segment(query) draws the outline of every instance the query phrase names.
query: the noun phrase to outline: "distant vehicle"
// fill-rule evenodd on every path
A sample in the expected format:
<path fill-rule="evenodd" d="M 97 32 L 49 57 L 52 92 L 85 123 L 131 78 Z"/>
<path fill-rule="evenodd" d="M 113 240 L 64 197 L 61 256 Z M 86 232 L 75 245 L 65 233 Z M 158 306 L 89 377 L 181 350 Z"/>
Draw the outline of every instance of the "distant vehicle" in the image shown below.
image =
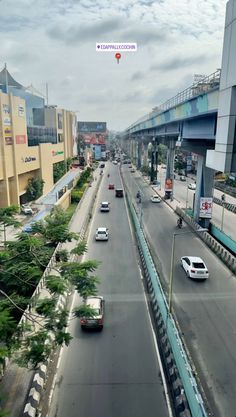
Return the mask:
<path fill-rule="evenodd" d="M 108 212 L 110 211 L 109 202 L 102 202 L 100 206 L 100 211 L 103 212 Z"/>
<path fill-rule="evenodd" d="M 109 237 L 109 233 L 108 228 L 104 227 L 99 227 L 98 229 L 97 227 L 95 238 L 96 241 L 108 241 Z"/>
<path fill-rule="evenodd" d="M 162 164 L 162 169 L 166 169 L 166 165 Z"/>
<path fill-rule="evenodd" d="M 112 161 L 114 165 L 117 165 L 119 163 L 115 160 Z"/>
<path fill-rule="evenodd" d="M 31 215 L 33 214 L 33 210 L 32 209 L 29 205 L 25 204 L 22 204 L 21 207 L 21 212 L 26 215 Z"/>
<path fill-rule="evenodd" d="M 87 298 L 85 302 L 85 305 L 91 307 L 89 308 L 93 309 L 93 314 L 89 317 L 82 317 L 80 320 L 81 329 L 90 328 L 99 328 L 102 330 L 104 322 L 104 308 L 105 304 L 104 299 L 102 296 L 92 296 Z"/>
<path fill-rule="evenodd" d="M 155 203 L 159 203 L 163 200 L 157 195 L 152 195 L 151 200 L 151 202 Z"/>
<path fill-rule="evenodd" d="M 103 169 L 104 167 L 105 169 L 105 163 L 101 163 L 99 167 Z"/>
<path fill-rule="evenodd" d="M 109 184 L 108 187 L 109 190 L 114 190 L 115 188 L 114 184 Z"/>
<path fill-rule="evenodd" d="M 188 186 L 188 188 L 192 190 L 196 190 L 196 183 L 189 183 Z"/>
<path fill-rule="evenodd" d="M 117 197 L 118 197 L 122 198 L 124 194 L 123 191 L 123 189 L 118 189 L 118 187 L 115 191 L 116 198 Z"/>
<path fill-rule="evenodd" d="M 186 176 L 182 175 L 181 175 L 179 179 L 181 180 L 179 181 L 186 181 Z"/>
<path fill-rule="evenodd" d="M 133 167 L 130 171 L 131 173 L 135 173 L 136 172 L 134 168 Z"/>
<path fill-rule="evenodd" d="M 188 277 L 192 278 L 201 279 L 206 279 L 209 277 L 209 273 L 207 268 L 204 262 L 200 257 L 184 256 L 185 257 L 181 257 L 181 264 L 186 273 Z"/>
<path fill-rule="evenodd" d="M 128 161 L 127 160 L 123 160 L 123 164 L 128 164 Z"/>
<path fill-rule="evenodd" d="M 153 180 L 150 184 L 154 186 L 160 186 L 160 181 L 156 180 Z"/>

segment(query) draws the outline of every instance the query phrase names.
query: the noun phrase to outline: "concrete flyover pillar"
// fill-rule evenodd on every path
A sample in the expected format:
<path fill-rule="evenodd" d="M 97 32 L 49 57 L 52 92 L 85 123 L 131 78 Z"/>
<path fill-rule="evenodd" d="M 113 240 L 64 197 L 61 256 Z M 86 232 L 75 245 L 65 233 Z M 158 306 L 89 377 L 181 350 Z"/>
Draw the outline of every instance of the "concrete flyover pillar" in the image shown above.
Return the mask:
<path fill-rule="evenodd" d="M 141 156 L 141 166 L 146 166 L 144 167 L 148 166 L 148 143 L 144 143 L 143 141 L 142 145 Z"/>
<path fill-rule="evenodd" d="M 235 52 L 236 36 L 236 0 L 228 0 L 226 8 L 226 13 L 224 37 L 221 71 L 219 97 L 216 135 L 215 150 L 208 150 L 207 155 L 207 166 L 222 172 L 236 172 L 236 131 L 235 127 L 236 121 L 236 56 Z"/>
<path fill-rule="evenodd" d="M 210 218 L 199 218 L 200 208 L 200 198 L 203 197 L 213 198 L 214 176 L 214 170 L 210 169 L 211 168 L 206 167 L 206 155 L 198 155 L 197 173 L 196 184 L 196 188 L 194 202 L 194 220 L 199 223 L 203 227 L 209 228 Z"/>
<path fill-rule="evenodd" d="M 138 140 L 137 145 L 137 168 L 139 169 L 141 168 L 141 164 L 142 148 L 142 144 L 141 140 Z"/>
<path fill-rule="evenodd" d="M 165 198 L 169 198 L 173 199 L 174 191 L 173 186 L 174 188 L 174 165 L 175 149 L 176 139 L 171 138 L 168 143 L 167 160 L 166 174 L 165 181 Z"/>

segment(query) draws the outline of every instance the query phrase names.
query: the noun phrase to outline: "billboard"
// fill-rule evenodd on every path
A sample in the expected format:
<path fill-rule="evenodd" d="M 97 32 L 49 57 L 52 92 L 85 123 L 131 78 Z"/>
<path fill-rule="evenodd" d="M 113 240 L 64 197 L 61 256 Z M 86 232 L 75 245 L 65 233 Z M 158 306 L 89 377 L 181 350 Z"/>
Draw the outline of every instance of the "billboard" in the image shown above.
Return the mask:
<path fill-rule="evenodd" d="M 96 145 L 94 146 L 93 147 L 95 160 L 100 160 L 101 158 L 101 147 L 100 145 Z"/>
<path fill-rule="evenodd" d="M 106 127 L 106 122 L 89 122 L 81 121 L 79 122 L 78 123 L 78 129 L 79 133 L 105 133 L 107 128 Z"/>
<path fill-rule="evenodd" d="M 212 218 L 212 214 L 213 198 L 205 197 L 201 197 L 200 200 L 200 208 L 199 217 L 202 218 Z"/>
<path fill-rule="evenodd" d="M 167 178 L 165 181 L 165 191 L 172 191 L 173 187 L 173 180 L 171 178 Z"/>

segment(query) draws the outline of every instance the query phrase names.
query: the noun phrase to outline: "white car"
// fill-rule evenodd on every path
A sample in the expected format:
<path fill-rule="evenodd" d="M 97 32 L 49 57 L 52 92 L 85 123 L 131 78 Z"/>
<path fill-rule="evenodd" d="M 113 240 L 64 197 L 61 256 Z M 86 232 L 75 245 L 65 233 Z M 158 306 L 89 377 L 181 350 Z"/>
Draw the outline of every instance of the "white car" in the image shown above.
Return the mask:
<path fill-rule="evenodd" d="M 114 165 L 117 165 L 119 163 L 115 160 L 112 161 Z"/>
<path fill-rule="evenodd" d="M 108 241 L 109 235 L 109 233 L 108 228 L 104 227 L 100 227 L 96 229 L 96 233 L 95 238 L 96 241 Z"/>
<path fill-rule="evenodd" d="M 151 200 L 151 202 L 156 203 L 160 203 L 162 201 L 160 197 L 159 196 L 155 194 L 156 195 L 152 195 Z"/>
<path fill-rule="evenodd" d="M 204 262 L 200 257 L 186 256 L 185 256 L 181 258 L 181 264 L 186 273 L 188 277 L 192 278 L 201 279 L 206 279 L 209 277 L 209 273 L 205 263 Z"/>
<path fill-rule="evenodd" d="M 26 215 L 31 215 L 33 214 L 33 210 L 32 209 L 29 205 L 25 204 L 22 204 L 21 208 L 21 212 L 25 214 Z"/>
<path fill-rule="evenodd" d="M 189 183 L 188 186 L 188 188 L 192 190 L 196 190 L 196 184 L 194 183 Z"/>
<path fill-rule="evenodd" d="M 110 211 L 109 202 L 102 202 L 100 206 L 100 211 L 103 212 L 108 212 Z"/>

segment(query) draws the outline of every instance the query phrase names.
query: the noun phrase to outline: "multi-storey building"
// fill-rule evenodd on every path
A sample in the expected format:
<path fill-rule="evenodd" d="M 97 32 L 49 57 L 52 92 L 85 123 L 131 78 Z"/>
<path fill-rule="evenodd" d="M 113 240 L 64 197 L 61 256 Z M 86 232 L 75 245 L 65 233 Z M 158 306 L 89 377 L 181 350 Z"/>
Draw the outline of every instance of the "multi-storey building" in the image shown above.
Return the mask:
<path fill-rule="evenodd" d="M 58 162 L 66 161 L 66 159 L 77 155 L 76 136 L 76 127 L 77 123 L 75 113 L 52 106 L 45 106 L 43 98 L 29 92 L 12 78 L 5 67 L 0 73 L 0 207 L 5 207 L 14 204 L 20 204 L 24 202 L 24 198 L 29 179 L 33 177 L 37 177 L 44 180 L 44 194 L 48 192 L 53 186 L 53 165 Z"/>

